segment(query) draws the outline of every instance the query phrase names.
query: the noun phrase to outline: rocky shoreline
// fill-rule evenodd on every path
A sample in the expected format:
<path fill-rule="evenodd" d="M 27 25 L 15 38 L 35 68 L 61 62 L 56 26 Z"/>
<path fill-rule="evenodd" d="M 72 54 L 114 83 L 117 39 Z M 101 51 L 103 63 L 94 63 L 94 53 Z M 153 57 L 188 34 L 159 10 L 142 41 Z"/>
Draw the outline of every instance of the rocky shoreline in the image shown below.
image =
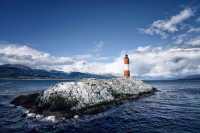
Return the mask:
<path fill-rule="evenodd" d="M 21 95 L 15 98 L 11 103 L 17 106 L 21 106 L 27 109 L 31 113 L 39 114 L 45 116 L 54 116 L 57 118 L 71 118 L 78 115 L 79 116 L 86 114 L 95 114 L 103 111 L 114 105 L 122 104 L 124 101 L 136 99 L 153 94 L 156 90 L 155 88 L 138 80 L 126 79 L 112 79 L 106 80 L 89 79 L 76 82 L 66 82 L 60 83 L 42 92 L 38 92 L 31 94 L 25 95 Z"/>

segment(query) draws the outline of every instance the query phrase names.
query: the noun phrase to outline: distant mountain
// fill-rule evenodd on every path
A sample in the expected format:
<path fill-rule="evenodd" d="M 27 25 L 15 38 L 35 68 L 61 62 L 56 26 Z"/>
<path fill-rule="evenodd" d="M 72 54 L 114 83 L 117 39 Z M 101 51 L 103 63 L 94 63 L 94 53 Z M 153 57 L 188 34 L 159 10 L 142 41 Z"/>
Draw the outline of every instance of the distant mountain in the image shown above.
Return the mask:
<path fill-rule="evenodd" d="M 0 78 L 16 79 L 73 79 L 90 78 L 110 78 L 114 76 L 110 75 L 99 75 L 87 73 L 75 72 L 67 73 L 60 71 L 56 71 L 54 70 L 50 71 L 39 69 L 33 69 L 29 67 L 23 65 L 15 64 L 7 64 L 3 65 L 0 65 Z"/>
<path fill-rule="evenodd" d="M 197 75 L 190 75 L 183 78 L 180 79 L 183 80 L 181 79 L 187 80 L 200 80 L 200 74 L 195 74 Z"/>

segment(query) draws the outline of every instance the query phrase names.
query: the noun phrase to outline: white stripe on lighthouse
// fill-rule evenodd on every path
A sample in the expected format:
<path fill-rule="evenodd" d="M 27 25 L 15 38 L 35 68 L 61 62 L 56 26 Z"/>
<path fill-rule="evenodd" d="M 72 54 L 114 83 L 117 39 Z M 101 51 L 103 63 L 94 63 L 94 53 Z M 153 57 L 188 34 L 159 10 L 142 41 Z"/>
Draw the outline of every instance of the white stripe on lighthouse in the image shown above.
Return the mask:
<path fill-rule="evenodd" d="M 129 64 L 124 64 L 124 70 L 129 70 Z"/>

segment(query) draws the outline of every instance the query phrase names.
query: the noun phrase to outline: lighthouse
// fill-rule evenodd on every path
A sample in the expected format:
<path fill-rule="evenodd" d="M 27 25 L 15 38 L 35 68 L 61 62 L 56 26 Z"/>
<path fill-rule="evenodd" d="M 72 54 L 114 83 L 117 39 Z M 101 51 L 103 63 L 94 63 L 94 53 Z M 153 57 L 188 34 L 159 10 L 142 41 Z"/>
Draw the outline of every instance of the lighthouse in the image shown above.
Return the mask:
<path fill-rule="evenodd" d="M 130 76 L 129 63 L 129 58 L 127 54 L 126 54 L 124 58 L 124 76 L 125 78 L 129 78 Z"/>

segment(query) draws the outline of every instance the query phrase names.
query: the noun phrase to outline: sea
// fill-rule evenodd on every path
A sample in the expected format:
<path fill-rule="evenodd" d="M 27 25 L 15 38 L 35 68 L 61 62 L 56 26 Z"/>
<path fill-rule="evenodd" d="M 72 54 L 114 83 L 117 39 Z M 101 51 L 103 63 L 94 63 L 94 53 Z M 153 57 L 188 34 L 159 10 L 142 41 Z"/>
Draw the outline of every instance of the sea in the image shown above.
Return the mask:
<path fill-rule="evenodd" d="M 148 96 L 135 100 L 127 101 L 120 105 L 114 106 L 103 112 L 97 114 L 87 115 L 82 116 L 78 118 L 67 119 L 60 121 L 55 122 L 47 121 L 41 121 L 33 118 L 29 118 L 24 115 L 24 108 L 11 105 L 10 102 L 17 96 L 23 94 L 27 94 L 47 89 L 48 87 L 60 82 L 67 82 L 69 81 L 49 80 L 0 80 L 0 133 L 62 133 L 124 133 L 200 133 L 200 80 L 185 80 L 163 81 L 143 81 L 152 85 L 158 90 L 155 94 Z"/>

